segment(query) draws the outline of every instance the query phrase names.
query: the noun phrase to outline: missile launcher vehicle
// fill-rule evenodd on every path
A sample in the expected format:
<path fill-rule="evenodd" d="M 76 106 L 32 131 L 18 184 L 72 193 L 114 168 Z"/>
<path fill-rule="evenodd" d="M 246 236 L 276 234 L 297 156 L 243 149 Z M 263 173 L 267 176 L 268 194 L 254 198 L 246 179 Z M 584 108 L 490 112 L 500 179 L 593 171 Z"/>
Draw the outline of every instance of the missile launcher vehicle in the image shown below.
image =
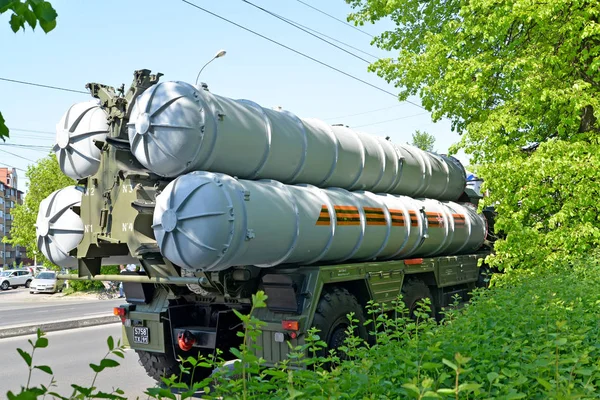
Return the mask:
<path fill-rule="evenodd" d="M 477 212 L 478 195 L 466 187 L 465 171 L 458 160 L 313 119 L 300 118 L 290 112 L 264 108 L 249 100 L 236 100 L 212 94 L 205 84 L 193 85 L 182 82 L 159 82 L 161 74 L 138 70 L 128 91 L 96 83 L 87 84 L 92 100 L 73 105 L 58 122 L 55 150 L 62 171 L 78 183 L 51 194 L 41 205 L 36 225 L 39 248 L 54 264 L 77 271 L 62 278 L 123 281 L 127 302 L 114 310 L 123 322 L 124 341 L 137 352 L 148 374 L 158 380 L 162 374 L 178 373 L 178 356 L 212 354 L 219 348 L 227 358 L 240 339 L 235 333 L 243 327 L 233 312 L 250 313 L 252 295 L 261 289 L 268 295 L 267 307 L 253 310 L 254 316 L 265 322 L 257 353 L 272 365 L 287 358 L 288 342 L 301 345 L 309 328 L 317 327 L 323 340 L 333 349 L 341 343 L 348 322 L 345 316 L 352 311 L 361 322 L 370 299 L 389 306 L 401 293 L 411 313 L 419 299 L 430 298 L 433 316 L 457 294 L 467 300 L 469 291 L 483 282 L 479 263 L 491 250 L 486 217 Z M 101 275 L 101 265 L 135 263 L 142 268 L 117 275 Z M 200 370 L 198 379 L 211 372 Z M 357 332 L 366 338 L 366 329 Z"/>

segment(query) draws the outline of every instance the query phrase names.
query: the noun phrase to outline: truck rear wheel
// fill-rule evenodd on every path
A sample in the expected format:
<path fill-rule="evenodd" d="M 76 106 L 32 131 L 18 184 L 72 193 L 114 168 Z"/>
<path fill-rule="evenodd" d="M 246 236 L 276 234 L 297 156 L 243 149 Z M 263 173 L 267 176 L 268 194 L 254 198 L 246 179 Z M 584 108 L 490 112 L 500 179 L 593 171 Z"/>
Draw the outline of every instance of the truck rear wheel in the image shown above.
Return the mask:
<path fill-rule="evenodd" d="M 402 290 L 403 299 L 409 313 L 409 317 L 416 320 L 415 311 L 418 309 L 420 301 L 426 298 L 430 298 L 430 306 L 431 310 L 429 314 L 432 318 L 435 318 L 436 314 L 434 299 L 428 286 L 423 281 L 416 279 L 411 279 L 404 283 Z"/>
<path fill-rule="evenodd" d="M 174 374 L 178 377 L 180 376 L 179 362 L 173 352 L 170 335 L 165 334 L 165 353 L 152 352 L 140 350 L 135 350 L 139 357 L 139 362 L 144 368 L 147 374 L 161 384 L 161 377 L 169 377 Z M 208 368 L 197 367 L 194 373 L 193 381 L 198 382 L 211 375 L 212 370 Z M 191 370 L 189 374 L 184 374 L 182 377 L 183 383 L 192 384 Z M 194 356 L 199 352 L 207 356 L 205 351 L 195 348 L 189 352 L 189 355 Z M 189 364 L 185 367 L 191 367 Z M 187 355 L 183 357 L 188 358 Z"/>
<path fill-rule="evenodd" d="M 171 352 L 165 353 L 159 353 L 140 350 L 135 350 L 139 357 L 140 364 L 145 368 L 147 375 L 159 382 L 161 382 L 161 377 L 168 377 L 174 374 L 178 376 L 180 372 L 178 364 L 180 363 L 176 360 Z"/>
<path fill-rule="evenodd" d="M 359 321 L 355 328 L 355 333 L 363 339 L 367 340 L 367 331 L 364 325 L 365 320 L 363 310 L 356 298 L 347 289 L 336 287 L 323 290 L 313 321 L 313 327 L 319 329 L 318 335 L 328 346 L 317 353 L 318 356 L 326 356 L 330 349 L 336 349 L 344 344 L 344 341 L 347 336 L 346 331 L 349 325 L 347 314 L 353 312 L 355 317 Z M 339 357 L 343 359 L 344 355 L 340 354 Z"/>

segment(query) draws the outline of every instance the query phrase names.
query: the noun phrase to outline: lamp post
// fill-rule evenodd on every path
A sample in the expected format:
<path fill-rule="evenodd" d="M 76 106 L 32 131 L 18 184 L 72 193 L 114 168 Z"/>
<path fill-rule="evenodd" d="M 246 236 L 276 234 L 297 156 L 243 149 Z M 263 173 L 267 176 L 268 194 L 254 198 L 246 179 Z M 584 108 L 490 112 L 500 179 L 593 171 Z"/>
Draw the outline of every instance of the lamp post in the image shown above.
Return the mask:
<path fill-rule="evenodd" d="M 196 79 L 196 85 L 198 82 L 198 80 L 201 73 L 204 68 L 214 60 L 221 57 L 225 56 L 226 52 L 225 50 L 219 50 L 215 55 L 215 56 L 204 65 L 199 72 Z"/>

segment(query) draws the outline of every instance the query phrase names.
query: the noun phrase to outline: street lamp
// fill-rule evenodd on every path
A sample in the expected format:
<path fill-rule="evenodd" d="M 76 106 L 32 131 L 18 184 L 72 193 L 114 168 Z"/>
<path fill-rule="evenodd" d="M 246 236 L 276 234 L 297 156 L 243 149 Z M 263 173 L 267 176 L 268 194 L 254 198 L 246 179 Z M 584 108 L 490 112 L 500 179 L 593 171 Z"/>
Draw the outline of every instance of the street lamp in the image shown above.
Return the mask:
<path fill-rule="evenodd" d="M 226 55 L 226 51 L 224 50 L 220 50 L 220 51 L 216 53 L 214 57 L 210 60 L 203 66 L 198 74 L 196 81 L 196 85 L 198 82 L 198 80 L 201 73 L 204 68 L 214 60 L 218 58 L 222 57 Z"/>

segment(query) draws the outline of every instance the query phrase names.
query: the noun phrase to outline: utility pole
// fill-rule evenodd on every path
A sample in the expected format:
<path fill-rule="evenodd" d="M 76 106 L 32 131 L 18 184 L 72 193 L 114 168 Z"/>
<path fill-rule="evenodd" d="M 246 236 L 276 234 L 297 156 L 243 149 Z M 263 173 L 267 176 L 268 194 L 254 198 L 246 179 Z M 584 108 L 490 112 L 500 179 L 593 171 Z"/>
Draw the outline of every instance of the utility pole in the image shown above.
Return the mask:
<path fill-rule="evenodd" d="M 2 193 L 3 199 L 2 198 L 3 208 L 3 216 L 2 220 L 3 224 L 2 223 L 3 231 L 3 238 L 6 236 L 6 200 L 4 194 L 5 193 Z M 5 243 L 3 239 L 3 266 L 4 268 L 6 265 L 6 242 Z"/>

